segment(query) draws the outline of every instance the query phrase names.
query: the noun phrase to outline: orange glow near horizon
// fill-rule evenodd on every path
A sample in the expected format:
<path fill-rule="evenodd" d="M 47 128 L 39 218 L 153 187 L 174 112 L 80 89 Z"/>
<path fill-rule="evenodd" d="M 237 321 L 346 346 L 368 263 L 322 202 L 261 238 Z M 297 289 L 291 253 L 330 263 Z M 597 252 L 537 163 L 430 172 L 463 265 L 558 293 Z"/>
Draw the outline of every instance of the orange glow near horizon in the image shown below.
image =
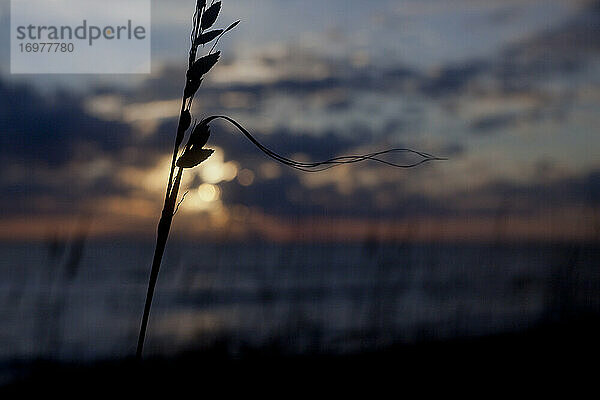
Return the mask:
<path fill-rule="evenodd" d="M 174 235 L 183 235 L 190 240 L 209 238 L 216 241 L 223 237 L 233 240 L 262 238 L 274 242 L 358 242 L 370 239 L 395 242 L 488 242 L 517 241 L 556 241 L 579 242 L 600 241 L 599 220 L 595 224 L 578 210 L 569 210 L 551 215 L 540 215 L 528 217 L 508 217 L 500 223 L 494 218 L 479 217 L 465 218 L 453 217 L 435 218 L 431 217 L 384 220 L 361 218 L 340 218 L 314 217 L 301 219 L 272 216 L 255 209 L 239 206 L 227 208 L 218 200 L 219 191 L 217 186 L 205 184 L 183 203 L 192 209 L 187 218 L 176 218 L 173 228 Z M 0 241 L 24 240 L 42 240 L 53 234 L 73 232 L 80 218 L 65 215 L 61 216 L 8 218 L 0 221 Z M 132 212 L 128 214 L 115 214 L 95 215 L 91 220 L 89 234 L 90 238 L 133 237 L 143 239 L 151 239 L 155 233 L 156 217 Z"/>

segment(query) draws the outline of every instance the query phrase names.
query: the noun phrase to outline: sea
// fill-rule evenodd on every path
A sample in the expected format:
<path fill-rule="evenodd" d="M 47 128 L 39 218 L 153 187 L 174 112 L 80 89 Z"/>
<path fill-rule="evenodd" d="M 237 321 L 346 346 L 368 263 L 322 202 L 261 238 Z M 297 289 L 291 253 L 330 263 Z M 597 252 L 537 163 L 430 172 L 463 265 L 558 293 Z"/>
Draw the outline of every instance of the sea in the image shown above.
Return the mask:
<path fill-rule="evenodd" d="M 148 329 L 145 354 L 163 356 L 225 344 L 233 357 L 240 349 L 273 346 L 288 354 L 317 353 L 335 354 L 366 351 L 400 343 L 406 344 L 525 331 L 543 323 L 600 311 L 600 245 L 584 243 L 381 243 L 373 240 L 362 243 L 269 243 L 265 242 L 195 243 L 174 240 L 169 243 L 159 277 Z M 72 362 L 124 359 L 134 355 L 147 287 L 153 243 L 117 240 L 95 241 L 77 240 L 0 244 L 0 367 L 16 361 L 45 360 Z"/>

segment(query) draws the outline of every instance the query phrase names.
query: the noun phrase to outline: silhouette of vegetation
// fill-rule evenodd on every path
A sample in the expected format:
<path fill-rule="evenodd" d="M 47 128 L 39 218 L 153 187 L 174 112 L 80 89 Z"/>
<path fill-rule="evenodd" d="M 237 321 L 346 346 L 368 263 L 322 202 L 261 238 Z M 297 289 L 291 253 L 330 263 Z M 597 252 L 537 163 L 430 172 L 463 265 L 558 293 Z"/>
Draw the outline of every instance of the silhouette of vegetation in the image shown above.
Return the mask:
<path fill-rule="evenodd" d="M 194 97 L 201 85 L 204 76 L 216 65 L 220 58 L 220 51 L 214 52 L 215 47 L 222 36 L 237 26 L 240 21 L 236 21 L 224 30 L 209 30 L 217 21 L 222 5 L 220 1 L 207 4 L 206 0 L 197 0 L 192 21 L 191 43 L 185 87 L 183 92 L 182 103 L 163 208 L 157 230 L 157 238 L 137 345 L 136 357 L 141 360 L 151 305 L 159 271 L 173 219 L 179 205 L 177 201 L 184 170 L 196 167 L 212 155 L 215 151 L 203 148 L 210 136 L 210 122 L 220 118 L 232 124 L 260 150 L 269 157 L 283 164 L 298 170 L 308 172 L 319 172 L 343 164 L 351 164 L 369 160 L 400 168 L 408 168 L 417 166 L 427 162 L 441 159 L 426 153 L 403 148 L 386 150 L 362 155 L 351 155 L 331 158 L 321 162 L 302 162 L 290 159 L 271 150 L 259 142 L 240 124 L 228 116 L 218 115 L 208 117 L 195 124 L 181 155 L 179 153 L 187 132 L 192 124 L 191 110 Z M 409 153 L 422 157 L 419 161 L 404 165 L 387 161 L 381 157 L 391 153 Z M 206 55 L 198 57 L 198 49 L 214 40 L 214 44 Z"/>
<path fill-rule="evenodd" d="M 125 360 L 113 360 L 90 364 L 43 362 L 20 366 L 24 371 L 20 377 L 4 387 L 0 387 L 0 395 L 10 398 L 31 394 L 47 396 L 51 393 L 81 396 L 92 388 L 108 394 L 155 395 L 163 392 L 172 396 L 176 393 L 197 396 L 199 391 L 209 395 L 235 394 L 240 395 L 273 393 L 281 396 L 283 385 L 321 391 L 325 388 L 346 389 L 339 382 L 352 382 L 376 390 L 397 390 L 399 382 L 409 386 L 427 387 L 432 382 L 456 381 L 465 386 L 465 375 L 477 381 L 493 380 L 505 385 L 507 371 L 522 377 L 545 379 L 549 376 L 558 376 L 568 383 L 572 374 L 580 381 L 593 373 L 582 359 L 588 360 L 598 352 L 593 350 L 600 327 L 597 319 L 581 318 L 567 322 L 548 324 L 518 333 L 502 333 L 479 338 L 466 338 L 425 342 L 411 345 L 397 344 L 374 350 L 333 356 L 316 351 L 298 355 L 282 352 L 278 343 L 258 348 L 249 346 L 241 348 L 237 358 L 231 358 L 226 343 L 218 343 L 209 350 L 183 353 L 171 358 L 153 358 L 141 365 Z M 534 380 L 537 390 L 539 381 Z M 524 382 L 518 381 L 519 389 Z M 203 363 L 196 362 L 201 358 Z"/>

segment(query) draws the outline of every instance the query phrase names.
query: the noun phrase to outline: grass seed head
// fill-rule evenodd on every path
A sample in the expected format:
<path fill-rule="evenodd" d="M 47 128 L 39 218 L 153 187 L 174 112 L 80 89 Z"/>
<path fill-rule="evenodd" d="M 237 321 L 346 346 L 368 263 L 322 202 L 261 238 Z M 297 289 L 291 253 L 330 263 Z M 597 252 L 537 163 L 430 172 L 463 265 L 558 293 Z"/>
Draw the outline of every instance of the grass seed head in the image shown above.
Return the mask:
<path fill-rule="evenodd" d="M 213 4 L 207 9 L 205 11 L 202 16 L 201 23 L 201 29 L 204 30 L 208 29 L 213 26 L 217 19 L 221 8 L 221 3 L 220 1 Z"/>
<path fill-rule="evenodd" d="M 219 29 L 217 30 L 212 30 L 199 35 L 196 39 L 194 44 L 197 46 L 203 45 L 210 42 L 216 38 L 223 33 L 223 29 Z"/>
<path fill-rule="evenodd" d="M 203 79 L 192 80 L 188 79 L 184 90 L 184 98 L 186 99 L 190 98 L 195 95 L 195 94 L 198 90 L 203 80 Z"/>
<path fill-rule="evenodd" d="M 208 149 L 202 149 L 201 146 L 193 146 L 185 151 L 183 155 L 178 159 L 176 165 L 181 168 L 193 168 L 201 163 L 210 157 L 214 152 L 214 150 Z"/>
<path fill-rule="evenodd" d="M 202 121 L 195 127 L 189 139 L 187 146 L 194 146 L 203 147 L 207 142 L 210 136 L 210 128 L 208 124 Z"/>
<path fill-rule="evenodd" d="M 221 52 L 219 50 L 218 52 L 207 55 L 197 59 L 192 65 L 188 71 L 187 76 L 190 81 L 196 81 L 201 79 L 203 75 L 207 73 L 219 60 Z"/>

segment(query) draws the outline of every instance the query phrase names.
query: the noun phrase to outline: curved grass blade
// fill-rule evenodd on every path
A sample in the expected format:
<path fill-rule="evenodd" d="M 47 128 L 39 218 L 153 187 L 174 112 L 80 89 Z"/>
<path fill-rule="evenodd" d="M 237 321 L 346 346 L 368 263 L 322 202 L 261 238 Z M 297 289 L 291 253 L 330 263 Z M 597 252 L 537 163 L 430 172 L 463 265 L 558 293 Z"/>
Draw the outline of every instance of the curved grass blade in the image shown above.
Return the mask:
<path fill-rule="evenodd" d="M 233 23 L 220 34 L 215 42 L 211 48 L 209 53 L 213 53 L 212 52 L 215 48 L 219 42 L 222 37 L 228 32 L 235 28 L 241 21 L 239 20 Z"/>
<path fill-rule="evenodd" d="M 208 125 L 212 120 L 221 119 L 228 121 L 233 125 L 258 148 L 269 157 L 283 164 L 304 172 L 319 172 L 344 164 L 351 164 L 368 160 L 378 162 L 390 166 L 400 168 L 411 168 L 428 162 L 445 160 L 445 158 L 440 158 L 427 153 L 417 151 L 405 148 L 397 148 L 361 155 L 353 155 L 337 157 L 318 162 L 301 162 L 284 157 L 271 150 L 262 144 L 257 140 L 242 126 L 238 122 L 227 116 L 218 115 L 209 117 L 200 122 Z M 400 164 L 387 161 L 379 157 L 390 153 L 408 153 L 420 156 L 422 159 L 416 162 L 408 164 Z"/>
<path fill-rule="evenodd" d="M 235 28 L 241 21 L 242 20 L 237 20 L 237 21 L 233 23 L 227 28 L 223 31 L 223 34 L 228 32 Z"/>

